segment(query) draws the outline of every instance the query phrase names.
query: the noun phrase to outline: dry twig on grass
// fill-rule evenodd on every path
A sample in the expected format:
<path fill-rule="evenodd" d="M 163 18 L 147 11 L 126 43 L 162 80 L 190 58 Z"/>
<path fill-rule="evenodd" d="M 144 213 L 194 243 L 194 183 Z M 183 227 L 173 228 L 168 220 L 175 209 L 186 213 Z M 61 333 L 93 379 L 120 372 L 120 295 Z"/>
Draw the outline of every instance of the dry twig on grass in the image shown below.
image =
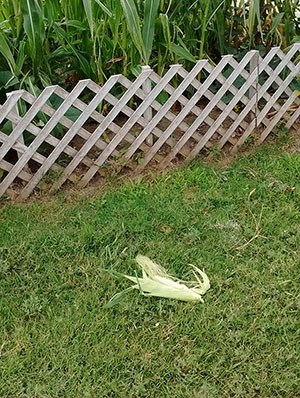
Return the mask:
<path fill-rule="evenodd" d="M 249 245 L 256 239 L 259 237 L 266 238 L 265 236 L 261 235 L 261 222 L 263 210 L 263 208 L 262 206 L 260 213 L 258 220 L 257 220 L 255 216 L 251 210 L 249 210 L 255 223 L 256 228 L 255 229 L 255 233 L 253 237 L 244 244 L 239 246 L 234 249 L 239 250 L 243 249 Z"/>

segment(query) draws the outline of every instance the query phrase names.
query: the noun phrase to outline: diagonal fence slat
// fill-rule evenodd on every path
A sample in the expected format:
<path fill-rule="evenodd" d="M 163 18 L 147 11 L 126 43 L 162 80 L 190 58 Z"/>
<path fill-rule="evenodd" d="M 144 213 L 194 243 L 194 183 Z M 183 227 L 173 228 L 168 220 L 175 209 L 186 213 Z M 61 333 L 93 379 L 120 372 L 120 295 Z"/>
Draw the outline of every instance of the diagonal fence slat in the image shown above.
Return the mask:
<path fill-rule="evenodd" d="M 1 113 L 0 114 L 0 122 L 1 124 L 6 117 L 7 119 L 7 115 L 9 115 L 9 113 L 15 109 L 19 100 L 22 96 L 24 92 L 24 90 L 17 90 L 19 91 L 15 91 L 12 95 L 10 95 L 4 105 L 0 106 Z"/>
<path fill-rule="evenodd" d="M 50 106 L 46 104 L 40 109 L 43 113 L 51 118 L 56 111 Z M 67 129 L 71 128 L 73 122 L 68 117 L 64 116 L 60 119 L 60 124 Z M 58 96 L 65 100 L 68 97 L 69 93 L 60 87 L 58 86 L 55 92 Z M 83 111 L 87 105 L 85 104 L 77 98 L 74 101 L 73 105 L 81 111 Z M 88 139 L 91 135 L 88 131 L 83 128 L 79 128 L 78 135 L 84 139 Z M 22 96 L 25 101 L 32 105 L 35 99 L 33 95 L 27 92 Z M 105 148 L 105 143 L 100 141 L 97 145 L 101 149 Z M 46 139 L 48 139 L 50 144 L 54 142 L 53 139 L 54 137 L 50 136 Z M 32 123 L 29 127 L 33 127 Z M 30 132 L 29 128 L 26 129 Z M 90 82 L 89 85 L 90 86 L 92 82 Z M 31 133 L 35 134 L 34 131 Z M 93 117 L 93 114 L 90 116 Z"/>
<path fill-rule="evenodd" d="M 195 78 L 191 85 L 198 91 L 201 87 L 201 83 Z M 214 98 L 214 94 L 208 89 L 205 93 L 205 97 L 210 101 Z M 226 108 L 226 104 L 220 99 L 216 106 L 218 108 L 222 111 Z M 216 121 L 208 115 L 204 122 L 210 126 Z M 214 73 L 213 72 L 214 67 L 207 63 L 204 69 L 210 73 Z M 198 117 L 202 110 L 197 108 L 199 107 L 194 107 L 191 111 Z M 225 83 L 226 79 L 221 73 L 216 79 L 223 84 Z M 221 126 L 219 127 L 218 132 L 221 136 L 224 135 L 226 130 Z M 235 120 L 237 116 L 236 112 L 231 112 L 230 115 L 231 119 Z M 184 79 L 187 72 L 182 68 L 180 74 Z M 244 120 L 241 124 L 241 127 L 244 128 L 248 125 Z M 230 87 L 230 91 L 234 92 L 235 87 Z M 181 103 L 185 106 L 186 102 Z"/>
<path fill-rule="evenodd" d="M 298 118 L 300 123 L 300 105 L 294 112 L 285 126 L 289 129 L 294 126 L 297 122 Z M 295 127 L 298 132 L 299 130 L 299 124 L 297 129 L 297 127 Z"/>
<path fill-rule="evenodd" d="M 4 170 L 5 171 L 10 172 L 13 167 L 13 165 L 3 159 L 0 162 L 0 169 Z M 18 176 L 21 180 L 25 181 L 29 181 L 31 179 L 32 175 L 26 171 L 24 170 L 22 170 Z"/>
<path fill-rule="evenodd" d="M 182 121 L 190 112 L 191 110 L 201 98 L 205 92 L 215 80 L 215 76 L 219 74 L 224 68 L 232 57 L 231 54 L 223 57 L 219 64 L 215 67 L 214 73 L 207 78 L 201 87 L 193 96 L 183 110 L 178 114 L 174 120 L 159 139 L 152 147 L 148 153 L 145 157 L 143 165 L 137 167 L 137 172 L 141 172 L 145 167 L 152 159 L 156 151 L 158 151 L 164 143 L 164 142 L 174 131 Z M 195 130 L 201 123 L 199 117 L 195 121 L 190 128 Z"/>
<path fill-rule="evenodd" d="M 263 119 L 274 105 L 281 95 L 292 81 L 300 72 L 300 64 L 298 63 L 285 80 L 278 88 L 278 90 L 272 95 L 271 99 L 267 102 L 265 106 L 259 113 L 257 117 L 256 124 L 259 125 Z M 273 82 L 275 80 L 275 76 L 280 73 L 293 57 L 300 48 L 300 43 L 294 45 L 286 55 L 286 56 L 275 69 L 272 77 L 271 75 L 258 91 L 257 95 L 257 99 L 261 98 Z M 238 141 L 234 147 L 234 151 L 235 150 L 244 143 L 251 133 L 254 126 L 253 121 L 248 129 L 244 133 Z"/>
<path fill-rule="evenodd" d="M 162 169 L 178 158 L 189 162 L 200 153 L 215 146 L 228 148 L 235 152 L 251 135 L 255 135 L 257 143 L 261 143 L 282 124 L 288 129 L 300 129 L 300 103 L 299 92 L 295 92 L 296 80 L 300 73 L 299 53 L 300 43 L 295 43 L 286 54 L 279 48 L 273 48 L 263 57 L 255 50 L 250 51 L 239 61 L 231 55 L 225 56 L 214 66 L 207 60 L 199 60 L 189 72 L 180 65 L 172 65 L 164 75 L 160 76 L 148 67 L 143 67 L 139 76 L 133 81 L 121 75 L 114 75 L 101 87 L 91 80 L 82 80 L 69 92 L 58 86 L 47 86 L 37 97 L 24 90 L 10 92 L 0 109 L 0 197 L 6 193 L 20 200 L 28 198 L 37 187 L 42 187 L 43 177 L 52 171 L 56 173 L 50 191 L 54 192 L 67 181 L 82 187 L 86 186 L 97 173 L 102 177 L 108 174 L 111 166 L 116 173 L 127 170 L 139 174 L 150 163 Z M 59 105 L 53 106 L 55 97 L 59 98 Z M 69 116 L 75 111 L 76 118 Z"/>
<path fill-rule="evenodd" d="M 28 126 L 30 123 L 38 113 L 43 105 L 47 102 L 56 89 L 56 86 L 51 86 L 44 89 L 43 91 L 33 104 L 29 111 L 26 114 L 18 123 L 14 128 L 12 132 L 7 139 L 3 144 L 0 149 L 0 158 L 2 158 L 11 148 L 15 142 Z M 12 99 L 16 98 L 13 95 Z"/>
<path fill-rule="evenodd" d="M 19 173 L 23 168 L 28 161 L 37 150 L 40 147 L 47 137 L 55 127 L 62 117 L 72 104 L 74 99 L 87 87 L 88 81 L 84 80 L 79 82 L 66 99 L 61 105 L 55 112 L 52 117 L 45 125 L 40 132 L 26 150 L 7 176 L 0 184 L 0 196 L 3 194 Z M 43 175 L 41 171 L 47 162 L 49 162 L 50 157 L 44 162 L 33 178 L 38 180 L 37 178 L 38 174 Z M 56 151 L 59 147 L 59 144 L 55 149 Z M 70 129 L 68 133 L 69 135 L 71 130 Z M 10 135 L 13 136 L 14 132 Z M 51 165 L 54 163 L 50 163 L 50 167 Z"/>
<path fill-rule="evenodd" d="M 193 80 L 197 74 L 199 74 L 207 62 L 207 60 L 202 60 L 197 62 L 195 66 L 184 81 L 180 84 L 166 102 L 157 113 L 154 117 L 151 122 L 139 135 L 136 140 L 131 146 L 128 150 L 126 157 L 130 157 L 137 149 L 141 144 L 148 136 L 153 128 L 155 126 L 161 121 L 165 114 L 175 103 Z M 149 151 L 146 155 L 144 159 L 144 165 L 146 161 L 148 163 L 146 159 L 150 157 L 152 158 L 158 150 L 158 145 L 160 145 L 159 147 L 164 143 L 165 143 L 172 133 L 180 124 L 183 121 L 184 117 L 180 119 L 178 114 L 172 121 L 170 125 L 153 145 Z M 196 101 L 192 106 L 189 102 L 186 108 L 186 116 L 192 108 L 196 103 Z"/>
<path fill-rule="evenodd" d="M 126 135 L 131 127 L 138 121 L 145 111 L 151 104 L 164 87 L 175 75 L 178 67 L 174 65 L 174 67 L 171 67 L 164 77 L 161 80 L 157 86 L 149 93 L 145 99 L 123 126 L 118 135 L 114 137 L 106 149 L 100 155 L 95 162 L 95 166 L 91 167 L 83 178 L 82 181 L 81 186 L 85 186 L 95 174 L 100 166 L 104 163 L 111 153 L 117 146 Z M 148 125 L 148 126 L 152 124 L 153 118 Z M 147 137 L 151 134 L 151 130 L 147 136 Z"/>
<path fill-rule="evenodd" d="M 130 117 L 131 117 L 134 112 L 134 110 L 127 105 L 125 105 L 121 112 Z M 106 97 L 106 99 L 111 105 L 115 106 L 119 100 L 109 93 Z M 143 117 L 140 117 L 138 121 L 139 125 L 144 128 L 148 126 L 149 123 L 150 122 Z M 159 137 L 163 134 L 162 130 L 155 126 L 152 130 L 152 134 Z M 121 81 L 125 88 L 129 88 L 132 84 L 126 77 L 122 77 Z M 143 101 L 145 100 L 146 96 L 143 90 L 139 89 L 136 91 L 136 95 Z M 135 141 L 136 137 L 133 137 L 132 134 L 127 134 L 124 139 L 131 144 Z M 156 111 L 157 111 L 162 107 L 155 99 L 151 106 Z M 145 152 L 149 150 L 149 145 L 142 143 L 139 148 L 140 149 Z M 168 120 L 172 120 L 175 116 L 168 112 L 164 115 Z M 175 144 L 173 139 L 171 138 L 166 142 L 171 148 Z M 184 151 L 181 153 L 187 157 L 187 153 Z M 155 75 L 154 71 L 151 75 L 151 79 L 153 80 L 153 75 Z M 164 89 L 167 90 L 168 85 L 166 85 Z M 157 153 L 156 157 L 160 157 Z M 175 65 L 170 67 L 175 68 Z M 158 83 L 161 78 L 159 78 Z M 111 126 L 108 128 L 111 129 Z"/>
<path fill-rule="evenodd" d="M 279 76 L 281 75 L 275 75 L 275 79 L 274 82 L 279 86 L 285 81 Z M 264 68 L 264 70 L 269 76 L 273 74 L 274 70 L 268 65 Z M 277 55 L 282 61 L 286 56 L 280 48 L 278 48 Z M 285 90 L 285 92 L 288 96 L 293 94 L 294 91 L 288 86 Z M 291 70 L 295 69 L 295 64 L 294 64 L 290 61 L 288 62 L 287 63 L 287 67 Z M 281 106 L 277 103 L 275 104 L 274 105 L 275 109 L 279 110 Z M 297 105 L 300 105 L 300 98 L 297 98 L 295 101 Z M 261 56 L 260 58 L 260 62 L 263 62 L 263 58 Z"/>
<path fill-rule="evenodd" d="M 219 98 L 223 96 L 231 85 L 232 85 L 240 74 L 240 69 L 243 69 L 251 60 L 256 54 L 255 49 L 245 55 L 240 64 L 238 69 L 234 70 L 227 80 L 225 84 L 219 90 L 217 95 L 209 103 L 204 110 L 202 115 L 197 118 L 190 128 L 172 150 L 166 161 L 167 162 L 171 161 L 176 155 L 182 146 L 186 143 L 189 138 L 191 138 L 195 130 L 205 119 L 219 102 Z M 247 85 L 244 85 L 243 89 L 240 89 L 238 94 L 233 98 L 220 115 L 215 122 L 209 129 L 198 143 L 189 156 L 188 160 L 202 149 L 208 140 L 212 137 L 216 130 L 227 117 L 239 100 L 240 97 L 242 97 L 247 89 Z M 252 84 L 250 79 L 248 83 L 249 87 Z"/>
<path fill-rule="evenodd" d="M 38 183 L 45 173 L 52 165 L 64 149 L 73 138 L 81 127 L 86 121 L 90 115 L 96 108 L 101 100 L 104 98 L 107 93 L 114 85 L 119 78 L 119 76 L 112 76 L 106 83 L 98 92 L 93 99 L 89 104 L 84 110 L 79 117 L 72 126 L 49 156 L 31 180 L 27 185 L 22 191 L 20 196 L 25 199 L 29 196 L 32 190 Z M 72 104 L 74 100 L 82 90 L 85 86 L 81 87 L 79 82 L 70 95 L 57 111 L 57 115 L 58 119 L 60 119 L 68 107 Z M 75 159 L 77 155 L 73 158 Z M 66 107 L 64 106 L 66 103 Z"/>
<path fill-rule="evenodd" d="M 178 101 L 183 108 L 188 102 L 188 99 L 182 94 L 178 99 Z M 191 113 L 197 117 L 199 116 L 202 111 L 197 105 L 191 109 Z M 189 126 L 184 120 L 179 124 L 178 128 L 184 131 L 188 130 Z M 181 67 L 179 70 L 178 74 L 185 79 L 189 73 L 185 69 Z M 201 88 L 201 84 L 196 78 L 191 82 L 191 86 L 197 89 Z M 170 111 L 166 113 L 165 117 L 172 122 L 175 118 L 177 116 Z M 168 94 L 172 95 L 175 90 L 169 83 L 165 88 L 165 90 Z M 214 119 L 209 116 L 205 120 L 205 124 L 211 125 L 214 123 Z M 201 136 L 196 130 L 193 136 L 193 138 L 197 141 L 201 140 Z M 225 134 L 225 130 L 222 126 L 217 132 L 221 135 Z M 186 151 L 183 146 L 179 152 L 187 157 Z M 159 75 L 153 74 L 157 76 L 151 76 L 153 80 L 157 82 L 159 79 Z M 213 95 L 208 91 L 207 96 L 211 95 L 211 99 Z M 156 103 L 154 102 L 153 106 L 156 110 Z M 207 69 L 208 64 L 206 64 L 204 69 Z M 170 146 L 173 147 L 174 145 Z"/>
<path fill-rule="evenodd" d="M 12 147 L 12 149 L 19 153 L 25 153 L 27 149 L 27 145 L 23 144 L 18 141 L 16 141 Z M 43 164 L 47 158 L 41 154 L 37 152 L 32 156 L 32 160 L 33 160 L 39 164 Z M 52 168 L 53 168 L 53 170 L 59 173 L 63 172 L 63 167 L 57 164 L 54 164 Z M 6 141 L 7 137 L 5 134 L 0 131 L 0 143 Z M 70 179 L 72 182 L 76 182 L 76 178 L 71 177 Z M 13 166 L 12 163 L 11 165 L 10 163 L 10 170 Z M 1 162 L 4 160 L 2 159 L 0 161 Z M 21 178 L 21 173 L 19 175 Z"/>
<path fill-rule="evenodd" d="M 90 138 L 83 146 L 80 150 L 77 156 L 69 163 L 64 172 L 61 178 L 55 183 L 51 189 L 52 192 L 58 190 L 62 184 L 66 181 L 68 177 L 78 165 L 93 146 L 102 135 L 106 129 L 115 118 L 122 110 L 122 109 L 132 97 L 135 93 L 135 92 L 143 83 L 149 76 L 153 71 L 149 68 L 145 68 L 133 84 L 121 98 L 118 103 L 111 111 L 103 121 L 96 129 L 93 134 Z"/>
<path fill-rule="evenodd" d="M 251 87 L 257 78 L 257 68 L 255 68 L 240 89 L 238 90 L 233 98 L 223 111 L 223 112 L 218 118 L 215 123 L 217 126 L 224 121 L 227 116 L 245 94 Z M 196 146 L 191 152 L 187 160 L 190 161 L 196 156 L 204 146 L 206 141 L 209 140 L 214 133 L 213 127 L 208 130 L 208 131 L 203 138 L 203 140 L 196 145 Z M 255 96 L 251 98 L 248 108 L 247 106 L 236 119 L 229 130 L 235 130 L 235 129 L 249 112 L 253 109 L 250 104 L 255 105 L 255 101 L 256 97 Z M 270 52 L 263 62 L 262 65 L 267 64 L 274 54 Z M 253 50 L 251 53 L 252 57 L 249 61 L 250 63 L 252 59 L 257 57 L 257 51 Z M 230 137 L 229 132 L 228 132 L 222 137 L 221 142 Z M 240 69 L 236 69 L 235 74 L 233 77 L 237 77 L 240 73 Z M 221 93 L 223 92 L 223 89 L 220 89 Z M 250 125 L 248 125 L 247 130 Z M 256 122 L 256 119 L 253 120 Z"/>
<path fill-rule="evenodd" d="M 283 105 L 279 111 L 276 114 L 268 126 L 262 133 L 260 137 L 258 142 L 261 143 L 263 142 L 273 129 L 283 117 L 291 105 L 295 100 L 297 96 L 294 92 Z"/>
<path fill-rule="evenodd" d="M 273 73 L 258 90 L 256 96 L 250 99 L 247 107 L 244 108 L 237 119 L 229 129 L 225 136 L 220 140 L 220 147 L 224 146 L 228 138 L 238 126 L 240 121 L 248 114 L 250 108 L 252 109 L 256 102 L 261 99 L 270 87 L 275 80 L 275 76 L 281 72 L 289 61 L 295 54 L 298 49 L 295 45 L 287 55 L 276 68 Z M 268 111 L 272 106 L 275 102 L 273 99 L 272 103 L 270 101 L 266 104 L 272 104 L 264 109 L 267 109 L 264 113 L 260 112 L 259 114 L 260 118 L 258 123 L 258 117 L 252 121 L 242 136 L 237 143 L 236 147 L 242 144 L 248 137 L 252 132 L 257 125 L 261 123 L 263 119 L 266 115 Z M 275 54 L 271 50 L 264 60 L 264 64 L 268 64 L 269 62 Z M 281 84 L 282 91 L 283 93 L 284 89 Z M 286 86 L 291 82 L 289 80 Z M 296 72 L 294 76 L 298 73 Z"/>
<path fill-rule="evenodd" d="M 26 130 L 32 134 L 32 135 L 37 136 L 41 133 L 41 128 L 32 123 L 30 123 L 27 128 Z M 45 138 L 44 142 L 49 144 L 54 147 L 55 147 L 59 144 L 60 140 L 54 136 L 53 135 L 49 135 Z M 70 146 L 67 146 L 64 151 L 68 156 L 74 157 L 77 153 L 76 149 Z M 21 118 L 20 116 L 15 114 L 16 113 L 11 112 L 8 116 L 8 120 L 14 123 L 18 123 L 18 122 Z M 93 162 L 90 158 L 86 157 L 83 161 L 87 166 L 91 166 Z M 91 134 L 87 132 L 88 136 Z M 70 124 L 70 128 L 71 126 L 73 124 Z M 105 144 L 103 143 L 103 144 L 105 148 Z M 78 132 L 79 136 L 80 132 Z"/>
<path fill-rule="evenodd" d="M 127 105 L 122 109 L 122 111 L 126 116 L 131 117 L 134 112 L 134 110 Z M 114 95 L 109 94 L 106 96 L 106 100 L 112 105 L 116 105 L 118 101 L 118 99 L 113 96 Z M 125 137 L 124 139 L 127 143 L 131 144 L 135 141 L 136 137 L 132 134 L 128 133 Z M 145 127 L 148 125 L 148 121 L 143 117 L 140 117 L 138 123 L 141 127 Z M 156 136 L 156 137 L 160 137 L 163 132 L 157 127 L 156 127 L 152 130 L 152 134 Z M 148 152 L 149 148 L 148 144 L 141 143 L 143 144 L 138 148 L 144 152 Z M 172 138 L 168 141 L 168 145 L 172 147 L 174 145 L 174 141 Z M 118 133 L 121 128 L 122 127 L 118 127 L 118 132 L 115 134 L 119 134 Z M 109 127 L 110 131 L 111 129 L 112 123 Z M 161 156 L 157 154 L 156 156 L 161 158 Z M 129 88 L 130 84 L 125 86 Z M 143 99 L 146 97 L 141 95 Z M 141 91 L 139 90 L 136 92 L 138 93 Z"/>

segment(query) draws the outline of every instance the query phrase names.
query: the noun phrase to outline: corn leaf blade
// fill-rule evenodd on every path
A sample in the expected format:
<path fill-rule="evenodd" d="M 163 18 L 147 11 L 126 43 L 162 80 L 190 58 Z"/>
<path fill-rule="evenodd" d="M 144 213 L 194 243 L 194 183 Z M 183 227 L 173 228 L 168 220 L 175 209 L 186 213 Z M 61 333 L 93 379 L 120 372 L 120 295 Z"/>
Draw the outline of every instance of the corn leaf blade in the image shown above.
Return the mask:
<path fill-rule="evenodd" d="M 146 58 L 145 61 L 148 65 L 152 50 L 155 31 L 155 21 L 157 17 L 160 0 L 145 0 L 144 15 L 144 23 L 142 31 L 142 35 L 144 46 L 145 56 Z"/>
<path fill-rule="evenodd" d="M 124 15 L 127 23 L 127 27 L 133 42 L 139 52 L 141 57 L 145 63 L 147 58 L 144 46 L 141 29 L 141 24 L 140 20 L 134 0 L 120 0 Z"/>

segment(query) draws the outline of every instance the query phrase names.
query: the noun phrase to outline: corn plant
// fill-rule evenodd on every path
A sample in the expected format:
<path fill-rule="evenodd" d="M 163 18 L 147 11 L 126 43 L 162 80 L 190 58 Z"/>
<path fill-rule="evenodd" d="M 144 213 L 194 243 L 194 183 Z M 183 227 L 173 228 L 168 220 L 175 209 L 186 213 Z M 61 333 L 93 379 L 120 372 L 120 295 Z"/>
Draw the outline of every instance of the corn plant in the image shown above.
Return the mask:
<path fill-rule="evenodd" d="M 32 91 L 54 83 L 70 88 L 81 78 L 90 78 L 101 84 L 112 74 L 121 73 L 129 77 L 137 74 L 141 65 L 148 64 L 162 74 L 171 63 L 181 63 L 188 68 L 198 59 L 207 57 L 217 62 L 222 54 L 230 53 L 237 54 L 252 48 L 265 52 L 272 46 L 279 45 L 286 48 L 299 39 L 300 33 L 298 13 L 300 9 L 298 0 L 193 0 L 172 1 L 168 0 L 0 0 L 0 95 L 14 88 L 25 87 Z"/>

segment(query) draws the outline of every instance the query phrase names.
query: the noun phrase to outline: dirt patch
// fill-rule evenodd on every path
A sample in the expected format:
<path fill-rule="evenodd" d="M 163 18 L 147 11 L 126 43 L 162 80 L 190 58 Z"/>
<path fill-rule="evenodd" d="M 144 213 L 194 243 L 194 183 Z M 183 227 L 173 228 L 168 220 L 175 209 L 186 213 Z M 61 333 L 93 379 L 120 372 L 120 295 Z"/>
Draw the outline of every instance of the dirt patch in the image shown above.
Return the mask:
<path fill-rule="evenodd" d="M 298 131 L 293 130 L 290 134 L 289 144 L 283 146 L 282 149 L 292 153 L 299 153 L 300 151 L 300 125 Z"/>

